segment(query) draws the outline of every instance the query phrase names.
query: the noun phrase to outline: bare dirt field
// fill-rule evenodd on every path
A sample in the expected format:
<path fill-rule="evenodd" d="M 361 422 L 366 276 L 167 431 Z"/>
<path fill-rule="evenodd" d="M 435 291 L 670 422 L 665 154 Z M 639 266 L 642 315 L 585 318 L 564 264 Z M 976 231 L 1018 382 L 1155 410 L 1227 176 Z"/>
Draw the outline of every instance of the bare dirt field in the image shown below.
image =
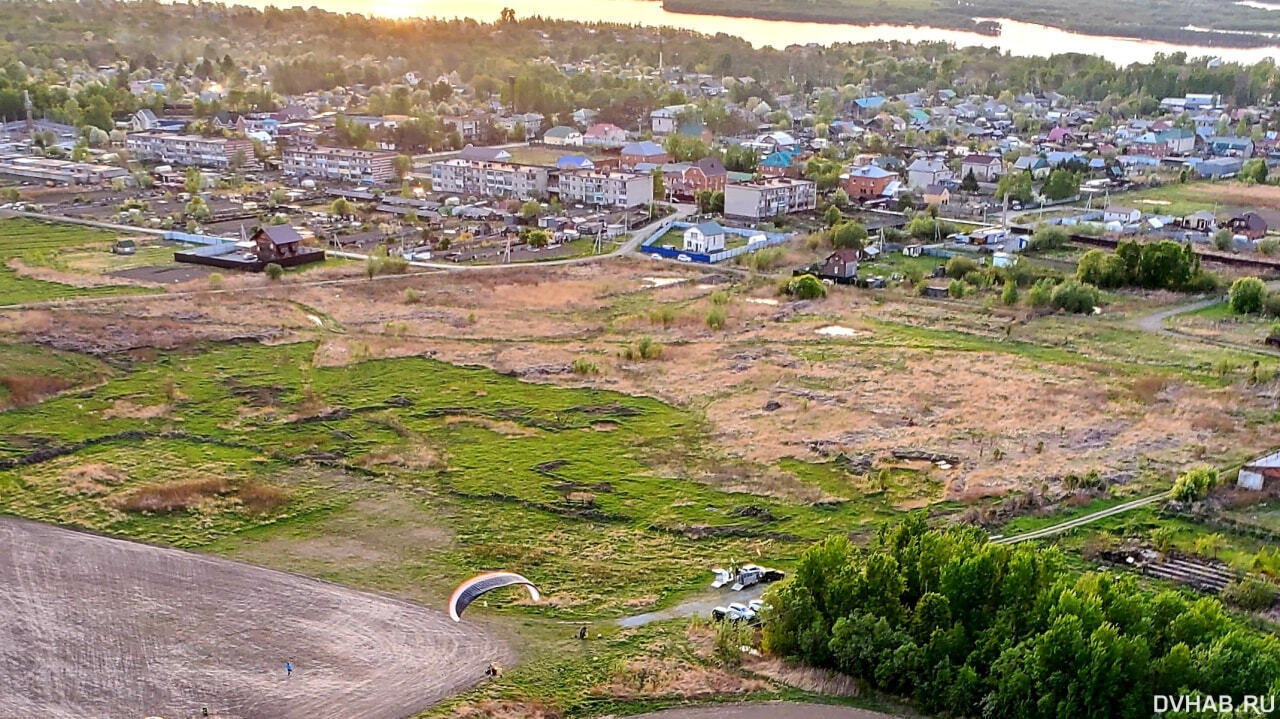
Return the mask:
<path fill-rule="evenodd" d="M 637 716 L 633 719 L 897 719 L 892 715 L 850 707 L 804 703 L 780 702 L 764 702 L 761 703 L 717 705 L 687 708 L 676 708 Z"/>
<path fill-rule="evenodd" d="M 489 662 L 510 659 L 507 647 L 472 624 L 454 624 L 442 613 L 409 603 L 289 574 L 175 550 L 139 544 L 0 517 L 0 603 L 7 617 L 0 627 L 0 717 L 195 717 L 207 706 L 211 716 L 237 719 L 398 718 L 411 715 L 477 682 Z M 284 662 L 293 662 L 293 677 L 286 677 Z"/>

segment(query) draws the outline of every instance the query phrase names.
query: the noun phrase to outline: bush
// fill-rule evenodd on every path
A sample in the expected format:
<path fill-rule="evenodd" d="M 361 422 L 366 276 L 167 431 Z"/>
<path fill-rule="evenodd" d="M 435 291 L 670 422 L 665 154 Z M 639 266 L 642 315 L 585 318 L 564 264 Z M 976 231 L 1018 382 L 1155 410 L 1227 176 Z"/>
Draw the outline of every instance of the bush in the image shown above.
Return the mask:
<path fill-rule="evenodd" d="M 727 291 L 721 290 L 717 290 L 711 293 L 710 298 L 711 301 L 714 305 L 721 306 L 728 304 L 730 300 L 730 295 Z"/>
<path fill-rule="evenodd" d="M 215 272 L 209 274 L 207 277 L 207 282 L 210 287 L 215 289 L 221 287 L 225 281 L 225 277 L 220 273 Z"/>
<path fill-rule="evenodd" d="M 1033 307 L 1044 307 L 1050 304 L 1055 283 L 1050 278 L 1043 278 L 1035 283 L 1030 290 L 1028 294 L 1028 304 Z"/>
<path fill-rule="evenodd" d="M 664 305 L 649 312 L 649 321 L 653 324 L 661 324 L 664 328 L 667 327 L 675 321 L 677 317 L 677 313 L 674 307 L 668 305 Z"/>
<path fill-rule="evenodd" d="M 782 247 L 772 246 L 774 247 L 766 247 L 748 255 L 747 263 L 750 268 L 756 271 L 764 271 L 775 268 L 783 259 L 784 251 Z"/>
<path fill-rule="evenodd" d="M 1172 497 L 1176 500 L 1182 502 L 1194 502 L 1206 498 L 1211 490 L 1215 487 L 1218 481 L 1218 475 L 1215 469 L 1207 467 L 1200 467 L 1187 471 L 1176 479 L 1172 489 Z"/>
<path fill-rule="evenodd" d="M 1248 611 L 1259 611 L 1268 609 L 1275 603 L 1277 596 L 1277 586 L 1265 578 L 1255 575 L 1231 582 L 1222 592 L 1222 599 L 1226 602 Z"/>
<path fill-rule="evenodd" d="M 1005 305 L 1010 306 L 1017 305 L 1019 298 L 1019 294 L 1016 282 L 1010 279 L 1005 282 L 1001 296 L 1001 300 Z"/>
<path fill-rule="evenodd" d="M 953 279 L 948 286 L 948 294 L 951 298 L 960 299 L 964 297 L 967 290 L 967 286 L 965 282 L 959 279 Z"/>
<path fill-rule="evenodd" d="M 713 330 L 718 330 L 723 328 L 726 321 L 726 317 L 724 309 L 720 307 L 713 307 L 708 313 L 705 320 L 708 327 Z"/>
<path fill-rule="evenodd" d="M 1212 242 L 1215 248 L 1220 251 L 1227 251 L 1232 249 L 1234 243 L 1233 234 L 1229 229 L 1223 228 L 1214 233 L 1212 237 Z"/>
<path fill-rule="evenodd" d="M 413 288 L 406 288 L 403 293 L 403 302 L 406 304 L 415 304 L 420 302 L 421 296 L 417 290 Z"/>
<path fill-rule="evenodd" d="M 1264 300 L 1263 311 L 1269 316 L 1276 317 L 1280 317 L 1280 292 L 1270 292 Z"/>
<path fill-rule="evenodd" d="M 1045 250 L 1058 249 L 1066 246 L 1070 238 L 1068 232 L 1061 227 L 1050 225 L 1040 225 L 1035 231 L 1028 243 L 1028 248 L 1034 250 Z"/>
<path fill-rule="evenodd" d="M 1083 254 L 1077 265 L 1076 278 L 1079 282 L 1092 284 L 1098 287 L 1111 288 L 1121 287 L 1128 283 L 1127 270 L 1124 260 L 1119 255 L 1107 253 L 1099 249 L 1093 249 Z"/>
<path fill-rule="evenodd" d="M 663 354 L 663 346 L 648 336 L 644 336 L 637 341 L 635 345 L 631 346 L 626 346 L 619 354 L 622 358 L 631 361 L 660 359 Z"/>
<path fill-rule="evenodd" d="M 962 256 L 956 256 L 949 259 L 945 266 L 945 271 L 947 276 L 954 279 L 959 279 L 970 273 L 979 269 L 978 263 L 970 258 Z"/>
<path fill-rule="evenodd" d="M 1263 254 L 1268 256 L 1276 254 L 1279 249 L 1280 251 L 1280 240 L 1273 238 L 1268 238 L 1261 240 L 1258 244 L 1258 251 Z"/>
<path fill-rule="evenodd" d="M 277 281 L 284 275 L 284 269 L 280 264 L 272 262 L 266 265 L 264 269 L 265 274 L 270 280 Z"/>
<path fill-rule="evenodd" d="M 574 374 L 583 375 L 592 375 L 599 374 L 599 366 L 594 362 L 585 358 L 577 358 L 572 364 L 572 370 Z"/>
<path fill-rule="evenodd" d="M 786 290 L 787 294 L 801 300 L 819 299 L 826 296 L 826 287 L 814 275 L 806 274 L 794 278 L 787 283 Z"/>
<path fill-rule="evenodd" d="M 1267 295 L 1266 286 L 1261 280 L 1255 277 L 1245 277 L 1236 280 L 1232 285 L 1229 292 L 1229 305 L 1232 312 L 1236 314 L 1256 314 L 1262 311 Z"/>
<path fill-rule="evenodd" d="M 1051 303 L 1054 307 L 1078 314 L 1090 314 L 1100 302 L 1100 294 L 1097 288 L 1092 285 L 1073 280 L 1069 280 L 1054 288 L 1051 295 Z"/>

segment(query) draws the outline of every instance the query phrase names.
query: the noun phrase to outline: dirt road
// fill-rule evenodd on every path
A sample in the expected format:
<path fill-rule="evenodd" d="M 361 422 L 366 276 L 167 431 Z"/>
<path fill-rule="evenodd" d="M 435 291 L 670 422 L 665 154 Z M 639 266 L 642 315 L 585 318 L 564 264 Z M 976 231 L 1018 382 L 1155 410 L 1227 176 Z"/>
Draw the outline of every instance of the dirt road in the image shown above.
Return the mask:
<path fill-rule="evenodd" d="M 408 716 L 479 681 L 489 661 L 509 661 L 508 647 L 474 625 L 453 623 L 440 611 L 307 578 L 186 552 L 123 541 L 0 516 L 0 717 L 84 718 L 195 717 L 207 706 L 211 716 L 242 719 L 399 718 Z M 285 661 L 294 666 L 292 677 L 286 675 Z"/>
<path fill-rule="evenodd" d="M 892 715 L 850 707 L 804 703 L 782 702 L 763 702 L 746 704 L 732 704 L 670 709 L 636 716 L 631 719 L 900 719 Z"/>
<path fill-rule="evenodd" d="M 685 618 L 699 615 L 710 617 L 712 609 L 735 602 L 744 604 L 750 601 L 761 597 L 768 585 L 758 584 L 736 592 L 730 591 L 714 592 L 691 599 L 669 608 L 622 618 L 616 621 L 618 625 L 624 627 L 635 627 L 666 619 Z"/>

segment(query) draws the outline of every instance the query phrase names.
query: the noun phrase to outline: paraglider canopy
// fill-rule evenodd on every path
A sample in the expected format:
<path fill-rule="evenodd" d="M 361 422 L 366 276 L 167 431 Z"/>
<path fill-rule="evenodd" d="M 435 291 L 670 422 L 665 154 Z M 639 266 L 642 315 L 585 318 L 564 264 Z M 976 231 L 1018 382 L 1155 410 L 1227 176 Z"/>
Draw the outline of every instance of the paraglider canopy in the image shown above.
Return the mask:
<path fill-rule="evenodd" d="M 523 585 L 527 588 L 533 601 L 540 601 L 540 594 L 536 587 L 529 580 L 518 574 L 507 572 L 491 572 L 478 575 L 465 581 L 455 589 L 450 599 L 448 608 L 450 617 L 456 622 L 461 621 L 461 614 L 470 604 L 482 595 L 490 591 L 508 586 Z"/>

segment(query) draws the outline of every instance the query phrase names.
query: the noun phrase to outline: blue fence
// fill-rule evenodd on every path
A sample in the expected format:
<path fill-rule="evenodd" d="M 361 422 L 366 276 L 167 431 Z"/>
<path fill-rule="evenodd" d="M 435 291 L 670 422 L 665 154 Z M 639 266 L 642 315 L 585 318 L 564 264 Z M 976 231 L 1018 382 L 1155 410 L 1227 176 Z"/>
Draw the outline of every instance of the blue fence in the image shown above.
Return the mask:
<path fill-rule="evenodd" d="M 655 254 L 665 258 L 678 259 L 682 256 L 687 257 L 687 261 L 703 263 L 716 263 L 786 241 L 790 235 L 779 233 L 767 233 L 744 228 L 723 227 L 725 234 L 750 238 L 761 234 L 765 239 L 714 253 L 700 253 L 683 251 L 680 247 L 670 248 L 652 244 L 647 244 L 641 247 L 642 252 L 651 255 Z M 694 226 L 690 222 L 672 222 L 669 227 L 682 230 Z M 666 231 L 665 229 L 656 233 L 648 242 L 656 242 Z"/>

